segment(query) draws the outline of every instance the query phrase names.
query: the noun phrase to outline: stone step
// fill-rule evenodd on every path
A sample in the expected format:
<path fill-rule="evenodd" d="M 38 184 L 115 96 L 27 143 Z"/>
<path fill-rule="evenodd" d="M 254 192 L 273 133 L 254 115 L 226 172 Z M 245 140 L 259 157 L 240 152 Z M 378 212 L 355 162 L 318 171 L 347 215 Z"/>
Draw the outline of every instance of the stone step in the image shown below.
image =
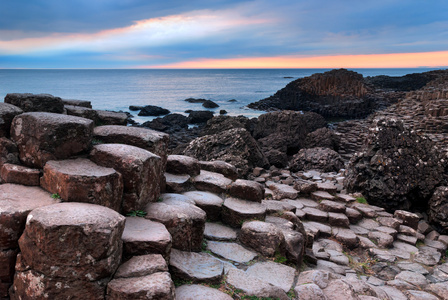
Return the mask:
<path fill-rule="evenodd" d="M 212 172 L 219 173 L 232 180 L 236 180 L 238 177 L 238 173 L 236 167 L 231 164 L 228 163 L 223 161 L 215 160 L 217 161 L 199 161 L 200 169 Z"/>
<path fill-rule="evenodd" d="M 135 210 L 143 210 L 146 205 L 150 202 L 154 202 L 158 200 L 160 193 L 160 183 L 163 177 L 162 162 L 160 157 L 144 149 L 133 146 L 122 144 L 102 144 L 94 146 L 90 154 L 90 159 L 97 164 L 104 167 L 113 168 L 122 175 L 124 187 L 123 192 L 122 212 L 125 214 Z"/>
<path fill-rule="evenodd" d="M 285 292 L 289 292 L 293 285 L 295 279 L 296 271 L 294 268 L 281 264 L 269 261 L 263 262 L 256 263 L 248 268 L 245 273 L 249 275 L 280 288 Z"/>
<path fill-rule="evenodd" d="M 216 223 L 207 222 L 205 225 L 204 235 L 206 239 L 216 241 L 235 241 L 237 238 L 237 232 L 235 229 Z"/>
<path fill-rule="evenodd" d="M 217 289 L 202 285 L 187 284 L 189 285 L 183 285 L 176 288 L 176 300 L 211 300 L 209 299 L 218 300 L 232 300 L 233 298 L 227 294 L 217 290 Z"/>
<path fill-rule="evenodd" d="M 217 283 L 221 281 L 224 271 L 224 266 L 222 262 L 207 253 L 202 253 L 186 252 L 173 249 L 171 253 L 170 263 L 170 269 L 173 277 L 197 283 Z"/>
<path fill-rule="evenodd" d="M 127 123 L 128 116 L 126 113 L 118 112 L 103 110 L 96 110 L 96 112 L 98 116 L 98 125 L 126 125 Z"/>
<path fill-rule="evenodd" d="M 30 186 L 40 186 L 40 177 L 41 173 L 40 170 L 18 165 L 6 163 L 1 167 L 1 178 L 4 183 L 10 183 L 23 185 Z"/>
<path fill-rule="evenodd" d="M 166 187 L 166 191 L 169 192 L 181 193 L 190 190 L 191 186 L 192 186 L 191 179 L 190 175 L 186 174 L 181 175 L 177 175 L 165 172 L 165 176 L 166 182 L 165 181 Z"/>
<path fill-rule="evenodd" d="M 114 276 L 115 279 L 120 278 L 124 278 L 137 277 L 149 275 L 160 272 L 168 272 L 168 266 L 166 261 L 162 255 L 158 254 L 146 254 L 148 255 L 134 256 L 132 258 L 120 265 L 117 271 Z"/>
<path fill-rule="evenodd" d="M 245 221 L 252 220 L 257 220 L 264 221 L 266 214 L 266 208 L 262 204 L 255 202 L 243 200 L 235 198 L 226 198 L 223 205 L 222 212 L 222 219 L 223 223 L 236 228 L 241 227 Z"/>
<path fill-rule="evenodd" d="M 264 197 L 265 190 L 261 184 L 254 181 L 238 179 L 231 184 L 229 188 L 228 193 L 233 197 L 256 202 L 261 202 Z"/>
<path fill-rule="evenodd" d="M 242 244 L 260 253 L 264 256 L 270 257 L 274 256 L 276 252 L 279 252 L 281 246 L 284 242 L 284 237 L 282 231 L 275 225 L 271 223 L 267 223 L 262 221 L 249 221 L 244 223 L 242 227 L 239 235 L 239 239 Z"/>
<path fill-rule="evenodd" d="M 224 202 L 222 198 L 215 194 L 209 192 L 199 191 L 192 191 L 183 193 L 183 195 L 189 198 L 194 201 L 195 205 L 205 211 L 207 215 L 207 219 L 211 221 L 217 221 L 221 220 L 221 216 L 222 206 Z"/>
<path fill-rule="evenodd" d="M 41 179 L 41 185 L 44 189 L 53 194 L 58 194 L 65 202 L 83 202 L 105 206 L 119 212 L 121 212 L 123 191 L 123 182 L 122 175 L 113 169 L 100 166 L 87 159 L 79 158 L 47 162 L 43 170 L 43 176 Z"/>
<path fill-rule="evenodd" d="M 273 193 L 273 197 L 275 200 L 290 199 L 296 199 L 298 196 L 298 191 L 292 187 L 288 185 L 271 182 L 267 182 L 266 185 Z"/>
<path fill-rule="evenodd" d="M 129 257 L 137 255 L 154 254 L 159 254 L 163 256 L 165 260 L 169 261 L 172 244 L 171 236 L 164 224 L 139 217 L 126 217 L 126 225 L 122 236 L 124 256 Z"/>
<path fill-rule="evenodd" d="M 200 251 L 202 246 L 203 236 L 206 218 L 206 213 L 198 207 L 185 201 L 177 199 L 171 197 L 171 199 L 165 199 L 161 202 L 150 203 L 146 206 L 145 210 L 147 214 L 145 218 L 164 224 L 172 237 L 172 247 L 184 251 Z M 188 199 L 190 198 L 183 196 Z"/>
<path fill-rule="evenodd" d="M 207 249 L 213 253 L 219 256 L 237 263 L 246 263 L 251 261 L 258 256 L 256 253 L 245 248 L 239 245 L 240 244 L 226 242 L 208 241 L 207 244 Z"/>
<path fill-rule="evenodd" d="M 201 170 L 199 175 L 193 178 L 194 185 L 197 189 L 202 191 L 206 191 L 219 194 L 227 191 L 228 187 L 232 182 L 232 180 L 225 177 L 224 175 L 217 173 Z"/>
<path fill-rule="evenodd" d="M 199 175 L 200 171 L 199 163 L 197 159 L 188 156 L 180 155 L 169 155 L 167 159 L 166 171 L 173 174 L 187 174 L 193 177 Z"/>

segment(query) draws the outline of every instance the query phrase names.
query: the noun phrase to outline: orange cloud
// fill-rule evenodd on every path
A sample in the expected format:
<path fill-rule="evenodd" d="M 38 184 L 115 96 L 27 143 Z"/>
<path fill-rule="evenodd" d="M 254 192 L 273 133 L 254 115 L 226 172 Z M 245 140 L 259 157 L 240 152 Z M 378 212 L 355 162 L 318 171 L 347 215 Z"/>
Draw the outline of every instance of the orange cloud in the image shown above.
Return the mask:
<path fill-rule="evenodd" d="M 378 54 L 356 55 L 303 56 L 256 57 L 248 58 L 210 59 L 203 59 L 156 66 L 144 66 L 141 68 L 157 68 L 188 69 L 199 68 L 197 69 L 244 68 L 342 68 L 412 68 L 424 66 L 425 67 L 435 67 L 448 66 L 448 51 L 440 51 L 436 52 L 408 53 Z"/>

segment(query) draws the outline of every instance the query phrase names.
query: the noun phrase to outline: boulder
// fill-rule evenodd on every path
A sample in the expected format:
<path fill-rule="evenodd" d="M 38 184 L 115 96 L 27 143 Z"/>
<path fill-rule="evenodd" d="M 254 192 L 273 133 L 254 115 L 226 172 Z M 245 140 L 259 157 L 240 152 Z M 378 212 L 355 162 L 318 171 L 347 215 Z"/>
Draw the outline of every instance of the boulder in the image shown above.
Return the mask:
<path fill-rule="evenodd" d="M 12 121 L 15 116 L 20 114 L 23 113 L 22 109 L 14 105 L 6 103 L 0 103 L 0 137 L 9 137 L 10 135 L 10 129 Z"/>
<path fill-rule="evenodd" d="M 301 149 L 293 158 L 289 165 L 290 170 L 293 172 L 313 170 L 318 170 L 324 172 L 337 172 L 344 167 L 344 162 L 340 155 L 335 151 L 328 148 L 316 147 L 318 148 Z"/>
<path fill-rule="evenodd" d="M 357 154 L 351 159 L 344 184 L 350 192 L 358 191 L 362 193 L 370 204 L 378 205 L 389 210 L 417 208 L 424 209 L 437 185 L 439 185 L 443 177 L 444 162 L 441 154 L 431 141 L 416 133 L 405 128 L 402 121 L 384 118 L 375 121 L 362 152 Z"/>
<path fill-rule="evenodd" d="M 435 191 L 429 201 L 429 209 L 428 214 L 430 222 L 443 234 L 448 234 L 448 187 L 444 186 L 439 186 Z"/>
<path fill-rule="evenodd" d="M 323 117 L 315 113 L 305 113 L 293 111 L 280 111 L 263 114 L 259 117 L 253 133 L 254 138 L 261 144 L 262 149 L 266 152 L 273 149 L 288 155 L 292 155 L 305 146 L 305 139 L 308 134 L 319 128 L 326 126 L 326 122 Z"/>
<path fill-rule="evenodd" d="M 199 163 L 200 169 L 212 172 L 219 173 L 232 180 L 236 180 L 238 177 L 238 175 L 236 167 L 230 164 L 223 161 L 216 160 L 214 161 L 199 161 Z"/>
<path fill-rule="evenodd" d="M 42 112 L 59 113 L 63 113 L 64 109 L 64 105 L 62 99 L 48 94 L 42 94 L 20 93 L 13 93 L 11 94 L 7 94 L 3 102 L 14 105 L 20 108 L 25 112 Z"/>
<path fill-rule="evenodd" d="M 13 299 L 57 299 L 66 298 L 103 299 L 105 295 L 105 284 L 115 272 L 121 260 L 122 245 L 121 238 L 124 228 L 125 218 L 111 209 L 101 206 L 83 203 L 60 203 L 34 209 L 28 216 L 25 230 L 19 241 L 20 248 L 22 252 L 17 264 L 13 287 L 11 289 Z M 40 285 L 31 284 L 39 279 Z"/>
<path fill-rule="evenodd" d="M 146 205 L 150 202 L 154 202 L 158 200 L 160 193 L 160 182 L 163 175 L 162 164 L 160 157 L 146 150 L 133 146 L 121 144 L 103 144 L 94 146 L 90 154 L 90 159 L 97 164 L 101 166 L 114 169 L 122 175 L 124 185 L 123 194 L 122 211 L 125 213 L 135 210 L 143 210 Z"/>
<path fill-rule="evenodd" d="M 216 116 L 209 120 L 208 120 L 206 124 L 201 133 L 203 135 L 210 135 L 219 133 L 226 130 L 238 128 L 243 128 L 252 133 L 255 125 L 258 120 L 254 118 L 252 119 L 242 116 Z"/>
<path fill-rule="evenodd" d="M 335 131 L 328 128 L 320 128 L 310 133 L 306 137 L 305 144 L 305 148 L 314 148 L 319 147 L 328 148 L 335 151 L 338 151 L 340 142 L 340 137 Z"/>
<path fill-rule="evenodd" d="M 209 120 L 213 118 L 213 112 L 209 111 L 191 111 L 187 119 L 188 123 L 191 124 L 205 123 Z"/>
<path fill-rule="evenodd" d="M 227 198 L 224 202 L 222 210 L 222 222 L 230 226 L 237 228 L 242 226 L 245 221 L 253 220 L 257 220 L 264 221 L 266 214 L 266 207 L 260 203 L 233 198 Z"/>
<path fill-rule="evenodd" d="M 67 113 L 67 115 L 71 115 L 86 118 L 91 120 L 97 123 L 98 119 L 98 115 L 97 111 L 93 110 L 93 109 L 81 106 L 65 105 L 64 107 Z"/>
<path fill-rule="evenodd" d="M 191 142 L 184 151 L 183 154 L 194 157 L 200 160 L 204 160 L 208 161 L 215 160 L 221 160 L 231 164 L 237 168 L 240 175 L 247 175 L 251 169 L 258 166 L 261 167 L 267 167 L 269 163 L 256 142 L 247 130 L 240 128 L 236 129 L 232 129 L 213 135 L 209 135 L 197 138 Z"/>
<path fill-rule="evenodd" d="M 151 105 L 147 105 L 143 107 L 142 107 L 139 113 L 138 112 L 138 116 L 155 116 L 166 115 L 170 113 L 171 112 L 167 109 L 160 107 Z"/>
<path fill-rule="evenodd" d="M 70 99 L 62 99 L 64 105 L 79 106 L 79 107 L 92 108 L 91 101 L 82 100 Z"/>
<path fill-rule="evenodd" d="M 34 112 L 21 114 L 15 117 L 12 123 L 11 130 L 11 139 L 17 144 L 20 159 L 26 166 L 41 168 L 50 160 L 64 159 L 89 149 L 92 139 L 93 121 L 83 118 L 52 113 Z"/>
<path fill-rule="evenodd" d="M 111 125 L 104 126 L 99 126 L 94 128 L 93 134 L 95 139 L 105 143 L 116 143 L 125 144 L 141 148 L 149 151 L 159 156 L 162 160 L 163 168 L 165 168 L 167 156 L 167 150 L 169 139 L 169 135 L 154 130 L 143 128 L 125 126 Z"/>
<path fill-rule="evenodd" d="M 15 164 L 19 164 L 19 154 L 17 146 L 17 144 L 10 140 L 4 137 L 0 137 L 0 166 L 1 166 L 6 163 Z"/>
<path fill-rule="evenodd" d="M 34 169 L 18 165 L 6 163 L 1 167 L 0 175 L 4 183 L 10 183 L 19 184 L 27 186 L 40 186 L 40 179 L 41 171 L 37 169 Z"/>
<path fill-rule="evenodd" d="M 108 111 L 104 110 L 96 110 L 96 112 L 98 116 L 98 120 L 97 125 L 126 125 L 128 121 L 129 116 L 125 113 L 121 112 Z"/>
<path fill-rule="evenodd" d="M 216 108 L 220 106 L 214 102 L 210 100 L 207 100 L 203 102 L 202 105 L 205 108 Z"/>
<path fill-rule="evenodd" d="M 207 219 L 213 221 L 219 221 L 221 217 L 221 211 L 224 200 L 215 194 L 209 192 L 197 191 L 191 191 L 189 192 L 185 192 L 183 195 L 189 198 L 194 201 L 195 205 L 205 211 L 207 215 Z"/>
<path fill-rule="evenodd" d="M 225 177 L 222 174 L 206 171 L 201 170 L 199 175 L 194 178 L 194 183 L 195 187 L 199 190 L 212 192 L 218 194 L 227 192 L 228 187 L 232 182 L 231 180 Z"/>
<path fill-rule="evenodd" d="M 201 209 L 196 206 L 178 199 L 166 199 L 161 202 L 149 203 L 145 209 L 147 213 L 146 218 L 164 224 L 172 236 L 173 248 L 184 251 L 201 251 L 206 218 L 206 213 Z"/>
<path fill-rule="evenodd" d="M 203 103 L 207 101 L 207 99 L 199 98 L 188 98 L 183 101 L 185 101 L 191 103 Z"/>
<path fill-rule="evenodd" d="M 279 250 L 280 246 L 284 241 L 284 237 L 282 231 L 273 224 L 260 221 L 250 221 L 244 223 L 242 227 L 239 235 L 239 239 L 241 243 L 259 252 L 264 256 L 270 257 L 274 256 L 277 250 Z"/>
<path fill-rule="evenodd" d="M 166 171 L 173 174 L 187 174 L 191 176 L 194 176 L 199 175 L 200 171 L 200 167 L 197 159 L 188 156 L 180 155 L 169 155 L 167 159 Z"/>
<path fill-rule="evenodd" d="M 171 134 L 184 129 L 188 129 L 188 122 L 186 116 L 179 114 L 175 113 L 173 114 L 169 114 L 161 118 L 157 118 L 151 121 L 144 122 L 141 126 L 155 130 Z"/>
<path fill-rule="evenodd" d="M 49 161 L 45 164 L 41 181 L 41 186 L 46 190 L 52 194 L 58 194 L 65 202 L 83 202 L 101 205 L 112 209 L 118 212 L 121 212 L 123 189 L 123 182 L 122 175 L 113 169 L 100 166 L 87 159 L 78 158 L 74 159 L 55 161 Z"/>

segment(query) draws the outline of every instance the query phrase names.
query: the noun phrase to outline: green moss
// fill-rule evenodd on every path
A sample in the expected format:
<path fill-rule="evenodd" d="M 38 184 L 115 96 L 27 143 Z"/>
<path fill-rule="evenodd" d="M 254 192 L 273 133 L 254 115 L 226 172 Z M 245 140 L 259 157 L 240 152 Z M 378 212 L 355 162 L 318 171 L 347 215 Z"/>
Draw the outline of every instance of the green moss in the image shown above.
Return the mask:
<path fill-rule="evenodd" d="M 363 197 L 357 197 L 356 200 L 358 203 L 367 204 L 368 204 L 367 200 Z"/>
<path fill-rule="evenodd" d="M 61 196 L 57 193 L 55 193 L 51 195 L 51 198 L 56 199 L 61 199 Z"/>
<path fill-rule="evenodd" d="M 127 214 L 127 216 L 134 217 L 132 216 L 139 217 L 145 217 L 147 214 L 147 212 L 140 210 L 134 210 L 136 211 L 132 211 Z"/>

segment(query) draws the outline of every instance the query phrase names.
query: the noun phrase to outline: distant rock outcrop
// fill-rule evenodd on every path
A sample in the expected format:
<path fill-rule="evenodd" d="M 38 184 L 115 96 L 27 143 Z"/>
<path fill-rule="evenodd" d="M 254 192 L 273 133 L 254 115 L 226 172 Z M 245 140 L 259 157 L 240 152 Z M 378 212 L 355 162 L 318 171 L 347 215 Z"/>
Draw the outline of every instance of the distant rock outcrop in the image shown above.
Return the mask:
<path fill-rule="evenodd" d="M 333 70 L 323 73 L 318 73 L 308 77 L 298 79 L 292 82 L 272 96 L 254 103 L 248 105 L 249 108 L 264 110 L 281 109 L 310 111 L 318 113 L 325 117 L 339 117 L 348 118 L 365 117 L 386 102 L 394 102 L 396 98 L 389 99 L 388 95 L 381 92 L 376 92 L 373 87 L 367 85 L 361 74 L 343 69 Z"/>
<path fill-rule="evenodd" d="M 315 147 L 317 148 L 301 149 L 298 154 L 294 155 L 293 159 L 290 163 L 290 170 L 294 172 L 300 171 L 315 170 L 319 170 L 325 172 L 337 172 L 344 167 L 343 161 L 340 155 L 332 149 L 320 147 Z"/>

